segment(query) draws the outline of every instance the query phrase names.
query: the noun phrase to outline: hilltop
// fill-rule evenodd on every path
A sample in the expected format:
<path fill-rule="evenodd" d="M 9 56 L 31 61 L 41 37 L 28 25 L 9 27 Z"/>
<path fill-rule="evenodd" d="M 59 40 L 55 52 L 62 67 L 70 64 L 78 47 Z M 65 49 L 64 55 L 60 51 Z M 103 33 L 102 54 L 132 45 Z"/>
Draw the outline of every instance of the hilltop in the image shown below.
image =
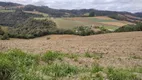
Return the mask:
<path fill-rule="evenodd" d="M 0 6 L 5 7 L 7 7 L 7 9 L 13 9 L 20 8 L 25 11 L 36 11 L 40 12 L 45 13 L 52 17 L 79 17 L 77 16 L 81 17 L 90 16 L 87 14 L 94 12 L 94 15 L 97 16 L 108 16 L 115 19 L 124 20 L 132 22 L 138 22 L 142 21 L 142 19 L 139 17 L 142 17 L 141 15 L 142 15 L 141 13 L 135 13 L 125 12 L 109 11 L 100 10 L 92 9 L 84 9 L 74 10 L 76 9 L 72 10 L 58 9 L 54 9 L 47 6 L 41 6 L 29 5 L 25 5 L 14 3 L 8 2 L 10 3 L 6 2 L 1 2 Z M 12 8 L 13 7 L 15 8 Z"/>
<path fill-rule="evenodd" d="M 15 3 L 9 2 L 0 2 L 0 6 L 5 7 L 11 7 L 18 6 L 22 6 L 22 4 Z"/>

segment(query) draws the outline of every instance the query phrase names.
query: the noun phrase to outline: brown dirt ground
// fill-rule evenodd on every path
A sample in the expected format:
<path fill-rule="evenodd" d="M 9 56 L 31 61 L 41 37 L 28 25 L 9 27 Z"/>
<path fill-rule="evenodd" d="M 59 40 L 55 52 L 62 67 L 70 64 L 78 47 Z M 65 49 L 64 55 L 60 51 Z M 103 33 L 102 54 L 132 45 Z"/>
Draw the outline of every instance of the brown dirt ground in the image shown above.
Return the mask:
<path fill-rule="evenodd" d="M 13 49 L 16 48 L 21 49 L 24 51 L 34 53 L 43 53 L 49 50 L 65 52 L 66 53 L 72 53 L 81 54 L 86 52 L 95 53 L 104 53 L 103 56 L 103 58 L 101 58 L 98 60 L 96 60 L 100 65 L 105 66 L 124 67 L 129 67 L 142 66 L 142 32 L 127 32 L 125 33 L 115 33 L 96 35 L 88 36 L 84 37 L 72 35 L 54 35 L 46 36 L 34 39 L 27 40 L 23 39 L 19 39 L 3 40 L 5 41 L 0 40 L 0 51 L 5 51 L 9 49 Z M 85 59 L 79 59 L 82 61 L 87 64 L 92 62 L 92 59 L 90 60 L 89 61 L 84 58 Z M 50 37 L 49 41 L 48 39 L 47 41 L 47 37 Z M 135 58 L 132 57 L 137 57 Z"/>

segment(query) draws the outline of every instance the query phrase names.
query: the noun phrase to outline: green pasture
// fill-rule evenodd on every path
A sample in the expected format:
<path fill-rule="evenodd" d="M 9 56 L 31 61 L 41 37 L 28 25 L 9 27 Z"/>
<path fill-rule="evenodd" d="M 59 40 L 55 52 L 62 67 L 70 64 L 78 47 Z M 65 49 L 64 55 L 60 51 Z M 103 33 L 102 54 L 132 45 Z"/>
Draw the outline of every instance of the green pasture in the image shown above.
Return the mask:
<path fill-rule="evenodd" d="M 0 8 L 0 12 L 4 12 L 2 13 L 9 12 L 14 12 L 16 10 L 1 10 Z"/>

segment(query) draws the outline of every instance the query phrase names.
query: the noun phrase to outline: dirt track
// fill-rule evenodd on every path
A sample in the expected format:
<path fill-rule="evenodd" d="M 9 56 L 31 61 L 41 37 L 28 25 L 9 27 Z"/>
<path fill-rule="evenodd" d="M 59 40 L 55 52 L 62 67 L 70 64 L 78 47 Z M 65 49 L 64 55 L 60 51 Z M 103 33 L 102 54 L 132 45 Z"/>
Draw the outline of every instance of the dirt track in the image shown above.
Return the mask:
<path fill-rule="evenodd" d="M 83 37 L 71 35 L 52 35 L 34 39 L 29 40 L 19 39 L 14 39 L 3 41 L 1 39 L 0 44 L 0 50 L 3 51 L 7 51 L 5 50 L 16 48 L 21 49 L 28 52 L 37 53 L 42 53 L 47 51 L 50 50 L 65 52 L 70 53 L 83 53 L 87 52 L 94 53 L 104 53 L 103 58 L 99 60 L 100 65 L 105 66 L 111 66 L 124 67 L 138 66 L 142 66 L 142 59 L 139 58 L 142 58 L 142 32 L 129 32 L 127 33 L 115 33 L 96 35 Z M 139 57 L 138 59 L 131 58 L 134 57 L 132 56 Z M 47 37 L 50 37 L 49 41 L 48 39 L 47 41 Z"/>

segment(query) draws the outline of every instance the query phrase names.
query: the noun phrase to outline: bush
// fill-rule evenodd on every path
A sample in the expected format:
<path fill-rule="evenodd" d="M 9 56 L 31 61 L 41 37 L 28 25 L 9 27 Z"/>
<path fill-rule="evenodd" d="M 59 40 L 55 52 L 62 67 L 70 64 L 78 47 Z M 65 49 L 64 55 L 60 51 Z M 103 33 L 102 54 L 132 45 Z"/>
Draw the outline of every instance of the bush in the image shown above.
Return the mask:
<path fill-rule="evenodd" d="M 94 34 L 95 33 L 92 29 L 91 27 L 85 26 L 78 26 L 80 27 L 77 27 L 74 29 L 74 33 L 77 35 L 85 36 Z"/>
<path fill-rule="evenodd" d="M 9 38 L 8 32 L 7 34 L 0 26 L 0 39 L 3 40 L 8 40 Z"/>
<path fill-rule="evenodd" d="M 114 31 L 117 32 L 124 32 L 137 31 L 142 31 L 142 23 L 138 23 L 135 25 L 128 25 L 121 27 Z"/>
<path fill-rule="evenodd" d="M 0 35 L 3 35 L 4 33 L 4 32 L 0 26 Z"/>
<path fill-rule="evenodd" d="M 9 36 L 6 32 L 1 38 L 1 40 L 9 40 Z"/>

